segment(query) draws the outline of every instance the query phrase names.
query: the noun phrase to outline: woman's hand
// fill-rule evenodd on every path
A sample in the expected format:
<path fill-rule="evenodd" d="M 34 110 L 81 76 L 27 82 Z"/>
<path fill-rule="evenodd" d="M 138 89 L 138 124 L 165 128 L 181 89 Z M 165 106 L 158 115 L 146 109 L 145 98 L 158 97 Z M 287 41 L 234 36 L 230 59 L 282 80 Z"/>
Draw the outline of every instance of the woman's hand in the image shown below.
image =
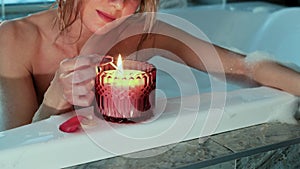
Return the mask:
<path fill-rule="evenodd" d="M 99 65 L 103 58 L 103 56 L 95 55 L 90 55 L 88 56 L 81 56 L 69 59 L 66 59 L 61 62 L 60 66 L 55 75 L 48 89 L 45 93 L 43 102 L 38 112 L 34 115 L 33 121 L 44 119 L 54 114 L 60 114 L 72 110 L 73 105 L 85 107 L 90 105 L 94 98 L 94 92 L 93 90 L 94 86 L 94 82 L 96 74 L 96 66 Z"/>

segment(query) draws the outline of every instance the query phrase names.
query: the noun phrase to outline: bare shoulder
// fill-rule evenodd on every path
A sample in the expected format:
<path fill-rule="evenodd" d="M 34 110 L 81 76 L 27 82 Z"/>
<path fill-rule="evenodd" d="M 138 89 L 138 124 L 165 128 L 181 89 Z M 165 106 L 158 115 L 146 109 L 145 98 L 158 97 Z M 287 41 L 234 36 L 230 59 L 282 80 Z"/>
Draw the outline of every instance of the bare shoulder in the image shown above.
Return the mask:
<path fill-rule="evenodd" d="M 28 74 L 30 70 L 30 61 L 32 54 L 36 52 L 38 45 L 40 37 L 39 28 L 34 24 L 27 19 L 23 19 L 8 21 L 1 23 L 0 28 L 0 61 L 1 73 L 12 74 L 10 75 L 21 73 Z M 16 65 L 20 65 L 17 68 Z"/>
<path fill-rule="evenodd" d="M 31 44 L 37 41 L 40 35 L 39 31 L 39 27 L 28 19 L 27 18 L 23 18 L 23 19 L 7 21 L 3 22 L 0 27 L 0 40 L 1 48 L 3 48 L 3 46 L 8 47 L 15 47 L 15 45 L 18 45 L 18 47 L 26 47 Z"/>
<path fill-rule="evenodd" d="M 23 76 L 37 74 L 41 72 L 45 73 L 47 69 L 45 66 L 50 67 L 48 61 L 53 61 L 60 59 L 58 56 L 56 46 L 54 45 L 59 29 L 56 28 L 54 22 L 57 14 L 55 10 L 47 10 L 27 17 L 14 20 L 8 21 L 3 22 L 0 26 L 0 73 L 4 71 L 9 75 L 15 74 Z M 14 70 L 10 69 L 14 66 Z"/>
<path fill-rule="evenodd" d="M 40 41 L 47 36 L 53 36 L 51 35 L 56 33 L 51 29 L 53 24 L 53 19 L 55 16 L 55 11 L 51 10 L 47 10 L 39 13 L 33 14 L 29 16 L 22 18 L 17 19 L 3 22 L 0 26 L 0 41 L 1 47 L 2 49 L 2 45 L 8 46 L 10 43 L 10 46 L 16 46 L 12 44 L 18 44 L 18 48 L 24 48 L 24 50 L 29 48 L 34 49 L 31 47 L 38 47 L 34 45 L 40 45 Z"/>

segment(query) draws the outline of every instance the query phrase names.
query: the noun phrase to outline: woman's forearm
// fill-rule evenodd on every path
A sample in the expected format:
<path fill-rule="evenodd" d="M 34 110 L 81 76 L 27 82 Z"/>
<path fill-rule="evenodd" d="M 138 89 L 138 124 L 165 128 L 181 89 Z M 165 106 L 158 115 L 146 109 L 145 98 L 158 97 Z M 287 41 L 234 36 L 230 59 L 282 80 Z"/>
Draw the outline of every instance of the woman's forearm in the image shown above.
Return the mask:
<path fill-rule="evenodd" d="M 0 110 L 0 131 L 9 129 L 17 127 L 22 125 L 29 124 L 34 113 L 37 109 L 38 105 L 34 89 L 31 84 L 32 84 L 32 80 L 28 77 L 20 78 L 8 78 L 2 76 L 0 79 L 0 105 L 1 103 Z"/>
<path fill-rule="evenodd" d="M 261 85 L 267 86 L 288 92 L 295 95 L 300 96 L 300 73 L 277 62 L 272 60 L 268 54 L 263 52 L 255 52 L 247 55 L 247 56 L 240 54 L 218 47 L 216 47 L 223 64 L 224 71 L 227 76 L 234 75 L 242 76 Z"/>
<path fill-rule="evenodd" d="M 250 72 L 249 72 L 252 79 L 263 85 L 268 86 L 282 90 L 298 96 L 300 96 L 300 73 L 293 70 L 277 63 L 276 62 L 268 61 L 260 61 L 262 62 L 252 63 L 252 66 L 250 66 Z"/>

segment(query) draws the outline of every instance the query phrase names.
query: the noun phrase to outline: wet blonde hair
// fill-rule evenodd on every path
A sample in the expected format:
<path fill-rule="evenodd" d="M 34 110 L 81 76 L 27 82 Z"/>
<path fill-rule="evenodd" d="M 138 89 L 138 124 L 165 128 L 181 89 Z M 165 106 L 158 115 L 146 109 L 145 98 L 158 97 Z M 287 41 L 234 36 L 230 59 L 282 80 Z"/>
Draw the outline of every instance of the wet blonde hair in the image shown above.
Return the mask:
<path fill-rule="evenodd" d="M 80 15 L 80 10 L 82 5 L 82 1 L 84 0 L 56 0 L 55 4 L 53 5 L 57 6 L 57 17 L 55 21 L 56 25 L 57 23 L 59 27 L 59 29 L 61 32 L 65 31 L 69 27 L 78 19 Z M 141 3 L 136 13 L 149 12 L 156 12 L 158 7 L 159 1 L 160 0 L 141 0 Z"/>

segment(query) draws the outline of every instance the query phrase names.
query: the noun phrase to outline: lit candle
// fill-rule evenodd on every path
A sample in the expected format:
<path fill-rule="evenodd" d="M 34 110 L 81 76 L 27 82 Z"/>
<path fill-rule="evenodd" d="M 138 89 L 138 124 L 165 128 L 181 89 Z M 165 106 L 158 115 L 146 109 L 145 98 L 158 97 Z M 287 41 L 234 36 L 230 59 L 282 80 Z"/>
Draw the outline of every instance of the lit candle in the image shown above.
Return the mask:
<path fill-rule="evenodd" d="M 103 79 L 104 81 L 102 82 L 106 85 L 111 85 L 115 87 L 127 87 L 131 88 L 143 86 L 144 85 L 144 81 L 143 80 L 140 76 L 143 74 L 145 74 L 145 72 L 138 70 L 124 70 L 123 68 L 123 64 L 121 55 L 119 55 L 117 62 L 117 66 L 112 66 L 116 68 L 116 70 L 109 70 L 105 71 L 108 75 L 108 77 Z"/>
<path fill-rule="evenodd" d="M 100 66 L 101 70 L 98 74 L 96 78 L 96 98 L 99 110 L 95 112 L 104 118 L 104 119 L 115 122 L 136 122 L 144 120 L 152 116 L 155 100 L 154 90 L 156 86 L 156 70 L 154 66 L 146 62 L 133 61 L 131 60 L 122 61 L 121 57 L 120 55 L 118 59 L 117 66 L 111 63 L 111 66 Z"/>

